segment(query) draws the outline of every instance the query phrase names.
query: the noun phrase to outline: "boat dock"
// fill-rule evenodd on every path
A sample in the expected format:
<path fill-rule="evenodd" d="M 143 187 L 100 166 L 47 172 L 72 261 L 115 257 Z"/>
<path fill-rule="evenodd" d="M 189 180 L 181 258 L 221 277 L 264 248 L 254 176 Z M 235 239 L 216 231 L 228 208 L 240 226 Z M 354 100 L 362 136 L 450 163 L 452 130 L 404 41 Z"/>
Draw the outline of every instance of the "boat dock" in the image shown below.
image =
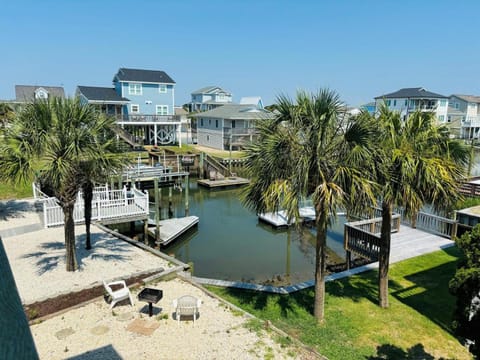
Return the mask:
<path fill-rule="evenodd" d="M 258 218 L 262 221 L 271 225 L 278 228 L 283 227 L 288 227 L 295 223 L 295 219 L 289 220 L 287 217 L 285 210 L 281 210 L 276 212 L 271 212 L 258 214 Z M 315 210 L 313 206 L 307 206 L 299 208 L 300 218 L 304 221 L 315 221 Z"/>
<path fill-rule="evenodd" d="M 160 231 L 160 239 L 156 244 L 162 245 L 166 245 L 174 240 L 191 228 L 199 224 L 199 218 L 196 216 L 187 216 L 189 217 L 176 218 L 161 220 L 159 221 Z M 148 232 L 151 237 L 156 238 L 155 234 L 156 228 L 155 221 L 150 219 L 148 222 L 149 224 Z"/>
<path fill-rule="evenodd" d="M 236 177 L 225 177 L 227 178 L 217 179 L 201 179 L 197 180 L 197 183 L 202 186 L 209 188 L 222 188 L 240 186 L 245 185 L 249 183 L 249 180 L 244 178 Z"/>

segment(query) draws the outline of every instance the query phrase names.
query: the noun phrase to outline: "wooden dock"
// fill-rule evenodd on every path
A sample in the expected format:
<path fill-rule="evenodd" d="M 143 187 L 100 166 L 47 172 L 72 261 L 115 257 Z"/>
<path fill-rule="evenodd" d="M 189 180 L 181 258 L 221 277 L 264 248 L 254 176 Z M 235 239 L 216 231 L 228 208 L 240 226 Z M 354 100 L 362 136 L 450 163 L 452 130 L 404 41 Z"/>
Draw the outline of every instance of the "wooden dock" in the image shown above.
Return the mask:
<path fill-rule="evenodd" d="M 249 180 L 244 178 L 236 177 L 225 177 L 227 178 L 219 179 L 201 179 L 197 180 L 197 183 L 202 186 L 209 188 L 222 188 L 240 186 L 245 185 L 249 183 Z"/>
<path fill-rule="evenodd" d="M 159 221 L 160 229 L 160 241 L 157 243 L 160 245 L 166 245 L 174 240 L 184 233 L 189 229 L 198 224 L 199 220 L 198 216 L 190 216 L 186 217 L 167 219 Z M 148 232 L 153 238 L 157 237 L 155 235 L 156 228 L 155 221 L 150 219 L 149 224 Z"/>
<path fill-rule="evenodd" d="M 273 226 L 278 228 L 283 227 L 287 227 L 295 223 L 295 219 L 289 220 L 287 217 L 285 210 L 281 210 L 277 212 L 271 212 L 258 214 L 258 218 L 262 221 L 267 223 Z M 315 210 L 313 206 L 307 206 L 299 208 L 300 218 L 304 221 L 315 221 Z"/>

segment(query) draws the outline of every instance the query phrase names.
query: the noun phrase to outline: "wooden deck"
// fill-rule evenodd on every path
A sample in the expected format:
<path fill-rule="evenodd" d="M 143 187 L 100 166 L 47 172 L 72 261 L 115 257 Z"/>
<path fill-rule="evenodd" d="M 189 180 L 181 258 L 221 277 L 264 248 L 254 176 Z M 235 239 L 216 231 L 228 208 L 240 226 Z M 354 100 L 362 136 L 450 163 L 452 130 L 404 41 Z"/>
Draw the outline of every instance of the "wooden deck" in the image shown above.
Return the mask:
<path fill-rule="evenodd" d="M 403 225 L 400 225 L 400 229 L 397 233 L 392 233 L 391 242 L 390 262 L 392 263 L 439 250 L 450 247 L 454 245 L 454 241 L 447 238 Z"/>
<path fill-rule="evenodd" d="M 201 179 L 197 180 L 197 183 L 202 186 L 209 188 L 220 188 L 233 187 L 245 185 L 249 183 L 249 180 L 244 178 L 236 177 L 229 177 L 231 178 L 217 179 L 213 180 L 207 179 Z"/>
<path fill-rule="evenodd" d="M 175 218 L 163 220 L 159 221 L 160 229 L 160 241 L 157 243 L 161 245 L 166 245 L 177 238 L 184 233 L 189 229 L 198 224 L 199 220 L 198 216 L 187 216 L 189 217 Z M 148 233 L 155 239 L 155 232 L 156 228 L 155 221 L 149 219 L 149 225 L 153 225 L 148 228 Z"/>

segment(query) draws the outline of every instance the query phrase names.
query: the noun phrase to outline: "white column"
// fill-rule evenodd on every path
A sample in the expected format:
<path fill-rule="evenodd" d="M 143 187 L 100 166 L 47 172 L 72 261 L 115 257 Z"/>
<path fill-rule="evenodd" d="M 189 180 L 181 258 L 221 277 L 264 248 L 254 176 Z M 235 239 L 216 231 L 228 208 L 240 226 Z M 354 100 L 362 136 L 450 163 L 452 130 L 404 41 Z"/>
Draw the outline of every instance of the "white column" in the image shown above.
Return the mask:
<path fill-rule="evenodd" d="M 178 130 L 179 148 L 180 147 L 181 149 L 182 145 L 182 141 L 181 130 L 181 125 L 175 125 Z"/>
<path fill-rule="evenodd" d="M 157 125 L 155 122 L 154 127 L 154 145 L 157 146 L 157 136 L 158 138 L 157 129 Z"/>

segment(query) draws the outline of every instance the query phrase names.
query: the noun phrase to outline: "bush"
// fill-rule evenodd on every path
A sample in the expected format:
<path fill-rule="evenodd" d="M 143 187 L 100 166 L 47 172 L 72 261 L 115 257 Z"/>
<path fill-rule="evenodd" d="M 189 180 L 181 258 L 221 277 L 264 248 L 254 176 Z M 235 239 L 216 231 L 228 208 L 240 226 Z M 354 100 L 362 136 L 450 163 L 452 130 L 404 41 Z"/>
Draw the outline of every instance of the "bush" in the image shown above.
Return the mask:
<path fill-rule="evenodd" d="M 469 349 L 475 356 L 480 357 L 480 224 L 474 227 L 471 232 L 467 232 L 460 237 L 455 239 L 457 245 L 462 251 L 463 255 L 458 264 L 457 270 L 449 285 L 450 291 L 457 298 L 453 326 L 458 335 L 465 338 L 470 345 Z"/>

